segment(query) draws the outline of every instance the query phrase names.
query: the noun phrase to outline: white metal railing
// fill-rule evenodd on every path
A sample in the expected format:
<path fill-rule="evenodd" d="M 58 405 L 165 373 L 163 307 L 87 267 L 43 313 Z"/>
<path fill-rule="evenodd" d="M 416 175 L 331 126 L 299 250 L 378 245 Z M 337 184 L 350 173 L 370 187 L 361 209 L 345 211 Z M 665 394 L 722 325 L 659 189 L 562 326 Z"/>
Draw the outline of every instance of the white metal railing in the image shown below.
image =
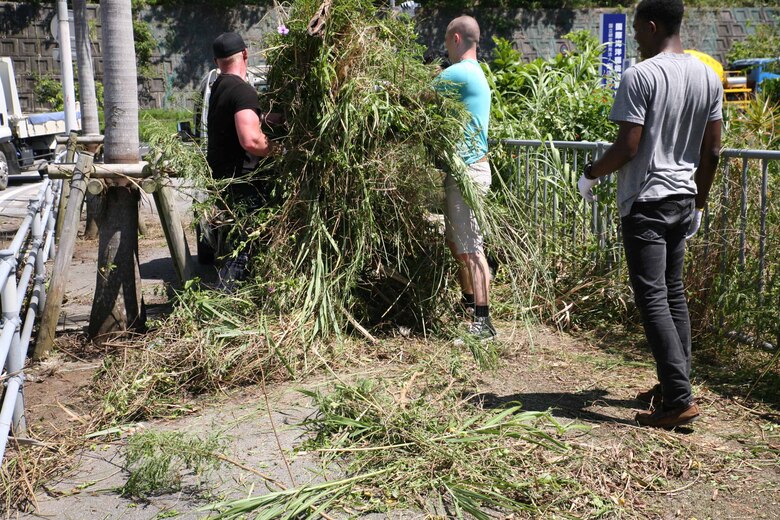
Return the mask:
<path fill-rule="evenodd" d="M 4 390 L 0 412 L 0 465 L 3 459 L 11 428 L 15 432 L 25 431 L 23 390 L 25 361 L 35 320 L 45 302 L 46 260 L 55 257 L 55 221 L 62 181 L 53 181 L 47 178 L 43 181 L 36 198 L 29 201 L 27 213 L 8 248 L 0 250 L 0 310 L 2 317 L 0 324 L 0 367 L 4 367 L 0 375 Z"/>
<path fill-rule="evenodd" d="M 776 298 L 780 290 L 780 238 L 769 232 L 770 224 L 776 225 L 780 216 L 780 193 L 770 188 L 780 180 L 780 150 L 722 149 L 719 168 L 699 235 L 691 247 L 691 270 L 702 269 L 705 263 L 709 271 L 703 274 L 713 279 L 706 288 L 715 316 L 715 327 L 739 338 L 741 333 L 731 333 L 737 325 L 736 314 L 744 314 L 742 321 L 750 324 L 756 330 L 750 342 L 768 349 L 780 348 L 780 325 L 776 319 L 780 303 Z M 602 178 L 598 188 L 603 196 L 593 204 L 583 202 L 576 192 L 576 183 L 586 161 L 602 156 L 610 143 L 524 140 L 502 140 L 493 146 L 503 151 L 502 175 L 512 185 L 514 195 L 525 204 L 529 219 L 538 231 L 543 253 L 555 255 L 593 244 L 586 255 L 574 255 L 574 259 L 604 268 L 604 274 L 620 273 L 622 262 L 620 223 L 614 200 L 616 184 L 613 174 Z M 739 293 L 742 305 L 725 306 L 723 298 Z"/>

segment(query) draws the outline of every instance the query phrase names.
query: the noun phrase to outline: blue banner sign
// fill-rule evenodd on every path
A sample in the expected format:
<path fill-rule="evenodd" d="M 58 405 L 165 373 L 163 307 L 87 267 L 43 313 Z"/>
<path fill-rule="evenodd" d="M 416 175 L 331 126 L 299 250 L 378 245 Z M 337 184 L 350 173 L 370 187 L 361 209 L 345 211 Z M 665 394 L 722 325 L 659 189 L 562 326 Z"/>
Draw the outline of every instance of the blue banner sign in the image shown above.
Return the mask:
<path fill-rule="evenodd" d="M 601 70 L 604 84 L 612 86 L 613 90 L 617 89 L 622 75 L 626 50 L 626 35 L 627 31 L 626 18 L 626 14 L 608 13 L 601 14 L 601 43 L 605 45 L 602 56 L 602 65 Z"/>

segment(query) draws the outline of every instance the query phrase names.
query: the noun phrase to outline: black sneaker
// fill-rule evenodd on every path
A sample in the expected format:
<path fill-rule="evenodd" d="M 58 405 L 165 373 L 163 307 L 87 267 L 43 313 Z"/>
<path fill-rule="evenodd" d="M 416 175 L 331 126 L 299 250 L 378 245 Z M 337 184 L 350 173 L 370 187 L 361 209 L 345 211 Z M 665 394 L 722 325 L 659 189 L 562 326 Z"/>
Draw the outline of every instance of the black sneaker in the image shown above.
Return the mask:
<path fill-rule="evenodd" d="M 497 333 L 489 317 L 487 315 L 482 317 L 475 317 L 468 330 L 468 333 L 471 338 L 481 341 L 490 340 L 496 337 Z"/>

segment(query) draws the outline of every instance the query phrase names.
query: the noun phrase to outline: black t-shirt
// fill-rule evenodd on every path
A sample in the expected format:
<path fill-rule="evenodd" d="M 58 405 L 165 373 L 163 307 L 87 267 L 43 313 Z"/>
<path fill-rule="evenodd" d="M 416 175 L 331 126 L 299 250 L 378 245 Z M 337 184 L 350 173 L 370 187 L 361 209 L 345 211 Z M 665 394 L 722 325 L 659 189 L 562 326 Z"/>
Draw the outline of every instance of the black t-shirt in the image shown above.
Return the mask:
<path fill-rule="evenodd" d="M 212 170 L 214 178 L 221 179 L 234 177 L 253 171 L 258 163 L 258 159 L 245 151 L 241 146 L 238 138 L 234 117 L 237 112 L 247 109 L 258 111 L 259 107 L 258 95 L 254 88 L 240 77 L 230 74 L 220 74 L 213 84 L 209 100 L 209 107 L 207 119 L 208 129 L 208 138 L 207 161 Z"/>

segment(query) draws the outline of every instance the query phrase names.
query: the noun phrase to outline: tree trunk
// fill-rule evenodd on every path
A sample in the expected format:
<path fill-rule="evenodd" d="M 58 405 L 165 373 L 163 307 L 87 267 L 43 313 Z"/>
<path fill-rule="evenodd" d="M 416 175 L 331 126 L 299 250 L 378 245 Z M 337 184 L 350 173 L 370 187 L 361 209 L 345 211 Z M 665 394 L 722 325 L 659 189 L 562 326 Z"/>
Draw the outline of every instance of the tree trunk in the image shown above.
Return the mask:
<path fill-rule="evenodd" d="M 90 240 L 98 238 L 100 225 L 100 219 L 103 212 L 105 201 L 105 192 L 95 195 L 88 192 L 85 197 L 86 211 L 86 221 L 84 234 L 83 238 Z"/>
<path fill-rule="evenodd" d="M 90 319 L 89 332 L 91 337 L 131 329 L 143 329 L 145 325 L 145 312 L 140 290 L 140 275 L 138 263 L 138 190 L 132 183 L 125 185 L 112 185 L 107 188 L 105 209 L 101 223 L 99 246 L 97 281 Z M 104 163 L 135 163 L 139 161 L 137 77 L 132 24 L 131 0 L 103 0 L 100 4 L 103 41 L 105 128 Z"/>
<path fill-rule="evenodd" d="M 73 5 L 78 71 L 78 75 L 82 129 L 83 135 L 96 135 L 100 133 L 99 125 L 98 108 L 95 86 L 90 36 L 87 14 L 87 0 L 73 0 Z M 98 195 L 86 193 L 86 222 L 84 238 L 89 239 L 97 239 L 99 224 L 98 219 L 103 201 L 102 193 Z M 89 149 L 93 154 L 97 149 Z"/>
<path fill-rule="evenodd" d="M 92 338 L 127 330 L 143 330 L 145 326 L 145 309 L 140 290 L 140 275 L 138 261 L 138 235 L 137 224 L 138 190 L 129 186 L 109 186 L 105 196 L 105 213 L 99 233 L 99 249 L 97 283 L 89 325 L 89 334 Z M 106 218 L 109 214 L 113 215 L 117 218 Z"/>

